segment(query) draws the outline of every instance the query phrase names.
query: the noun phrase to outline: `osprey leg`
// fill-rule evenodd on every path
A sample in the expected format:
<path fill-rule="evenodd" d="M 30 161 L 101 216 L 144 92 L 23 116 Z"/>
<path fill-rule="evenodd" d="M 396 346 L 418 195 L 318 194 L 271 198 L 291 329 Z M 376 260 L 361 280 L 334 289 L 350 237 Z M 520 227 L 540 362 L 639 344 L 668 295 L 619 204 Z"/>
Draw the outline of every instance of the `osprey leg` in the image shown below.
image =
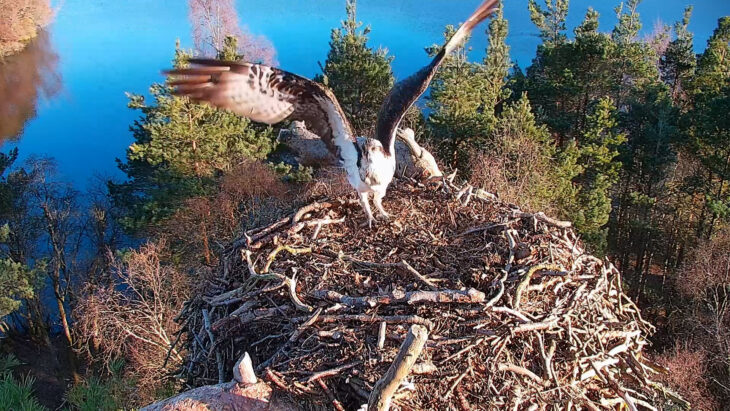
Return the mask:
<path fill-rule="evenodd" d="M 382 218 L 387 220 L 390 216 L 384 209 L 382 204 L 382 200 L 385 195 L 385 191 L 381 192 L 375 190 L 373 198 L 373 202 L 376 208 L 382 217 Z"/>
<path fill-rule="evenodd" d="M 370 206 L 367 192 L 358 192 L 359 198 L 360 203 L 368 218 L 367 224 L 370 229 L 374 221 L 374 218 Z"/>

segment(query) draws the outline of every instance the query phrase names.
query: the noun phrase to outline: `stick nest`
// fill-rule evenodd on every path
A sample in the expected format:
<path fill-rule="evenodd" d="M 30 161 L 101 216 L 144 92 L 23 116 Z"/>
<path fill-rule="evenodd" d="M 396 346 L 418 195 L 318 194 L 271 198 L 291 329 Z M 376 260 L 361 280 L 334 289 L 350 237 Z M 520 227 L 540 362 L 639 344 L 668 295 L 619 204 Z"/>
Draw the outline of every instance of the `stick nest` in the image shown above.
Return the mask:
<path fill-rule="evenodd" d="M 247 351 L 260 378 L 270 381 L 304 409 L 358 409 L 393 362 L 411 324 L 426 326 L 429 337 L 412 370 L 392 399 L 394 409 L 581 409 L 652 408 L 667 400 L 684 405 L 683 400 L 651 380 L 662 370 L 641 354 L 654 327 L 642 319 L 638 307 L 624 294 L 619 271 L 609 262 L 587 254 L 569 223 L 522 211 L 470 186 L 458 187 L 446 179 L 433 186 L 401 181 L 393 185 L 384 203 L 392 218 L 372 229 L 360 227 L 366 219 L 357 201 L 344 199 L 320 200 L 271 225 L 251 230 L 226 250 L 216 277 L 202 285 L 202 293 L 186 305 L 179 319 L 186 325 L 188 356 L 183 375 L 192 387 L 229 380 L 231 367 Z"/>

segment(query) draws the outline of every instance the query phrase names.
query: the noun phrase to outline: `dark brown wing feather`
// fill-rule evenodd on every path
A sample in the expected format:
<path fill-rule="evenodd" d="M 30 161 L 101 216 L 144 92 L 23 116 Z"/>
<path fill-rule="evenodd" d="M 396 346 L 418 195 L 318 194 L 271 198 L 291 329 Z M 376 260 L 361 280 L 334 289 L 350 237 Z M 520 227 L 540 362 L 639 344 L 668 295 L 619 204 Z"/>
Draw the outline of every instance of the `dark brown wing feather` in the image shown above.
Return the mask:
<path fill-rule="evenodd" d="M 395 136 L 396 129 L 406 112 L 425 91 L 428 87 L 439 66 L 447 55 L 457 48 L 471 32 L 473 28 L 490 15 L 496 10 L 499 0 L 485 0 L 472 14 L 446 44 L 431 63 L 409 77 L 395 84 L 387 96 L 379 112 L 376 128 L 376 137 L 389 153 Z"/>
<path fill-rule="evenodd" d="M 174 94 L 189 97 L 192 101 L 203 102 L 226 109 L 258 122 L 273 124 L 288 120 L 304 121 L 310 131 L 320 136 L 334 154 L 341 158 L 342 144 L 354 144 L 355 140 L 350 126 L 335 97 L 329 89 L 313 81 L 279 69 L 259 64 L 202 59 L 190 59 L 191 67 L 164 71 L 170 77 L 168 84 L 175 87 Z"/>

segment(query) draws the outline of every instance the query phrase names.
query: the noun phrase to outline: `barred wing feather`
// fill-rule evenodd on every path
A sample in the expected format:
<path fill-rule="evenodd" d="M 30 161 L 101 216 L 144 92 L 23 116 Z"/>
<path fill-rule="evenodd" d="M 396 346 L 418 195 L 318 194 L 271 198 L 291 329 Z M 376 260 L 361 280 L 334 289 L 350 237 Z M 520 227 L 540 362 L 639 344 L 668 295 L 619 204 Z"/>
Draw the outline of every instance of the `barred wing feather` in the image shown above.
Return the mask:
<path fill-rule="evenodd" d="M 351 127 L 333 93 L 324 86 L 303 77 L 269 66 L 244 62 L 233 62 L 204 59 L 190 59 L 191 67 L 165 71 L 170 78 L 169 84 L 175 87 L 174 94 L 188 97 L 194 101 L 207 103 L 213 106 L 226 109 L 255 121 L 268 124 L 275 124 L 286 120 L 304 121 L 308 129 L 322 138 L 331 152 L 343 162 L 352 160 L 355 142 Z"/>

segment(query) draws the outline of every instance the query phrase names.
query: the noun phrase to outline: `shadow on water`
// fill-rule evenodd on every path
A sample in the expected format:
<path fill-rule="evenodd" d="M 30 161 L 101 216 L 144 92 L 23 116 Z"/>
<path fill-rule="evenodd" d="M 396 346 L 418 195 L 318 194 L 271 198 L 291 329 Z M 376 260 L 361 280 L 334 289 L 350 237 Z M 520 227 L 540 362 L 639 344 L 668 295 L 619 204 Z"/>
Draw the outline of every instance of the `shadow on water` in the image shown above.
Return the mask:
<path fill-rule="evenodd" d="M 7 140 L 15 139 L 21 134 L 27 122 L 36 116 L 38 104 L 40 98 L 48 99 L 58 94 L 62 87 L 62 80 L 58 68 L 59 57 L 52 48 L 49 34 L 44 31 L 21 52 L 7 57 L 0 61 L 0 145 Z"/>

